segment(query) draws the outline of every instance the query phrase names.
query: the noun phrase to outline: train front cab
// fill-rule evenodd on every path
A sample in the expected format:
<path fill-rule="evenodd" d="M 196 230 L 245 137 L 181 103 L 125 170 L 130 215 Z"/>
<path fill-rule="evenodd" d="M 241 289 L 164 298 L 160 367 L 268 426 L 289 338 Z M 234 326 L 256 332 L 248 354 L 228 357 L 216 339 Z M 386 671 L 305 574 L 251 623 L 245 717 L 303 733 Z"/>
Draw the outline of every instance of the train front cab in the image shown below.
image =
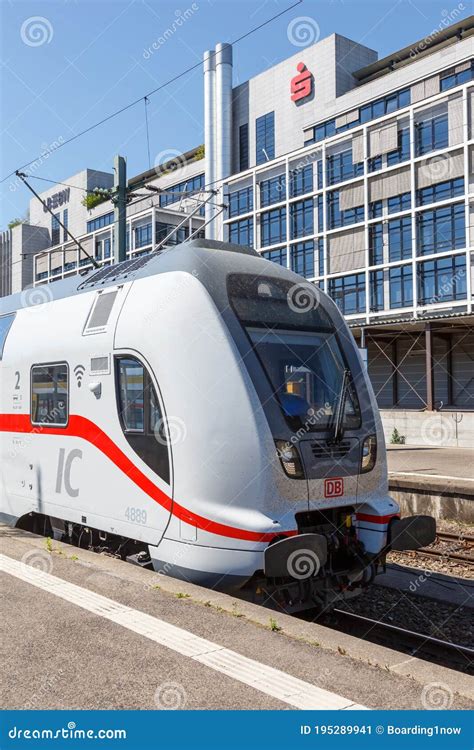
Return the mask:
<path fill-rule="evenodd" d="M 388 494 L 387 468 L 383 431 L 371 385 L 351 333 L 334 303 L 312 285 L 283 278 L 235 274 L 228 278 L 229 301 L 242 329 L 236 339 L 266 413 L 275 444 L 275 454 L 284 474 L 306 488 L 309 509 L 294 513 L 298 534 L 274 540 L 264 552 L 264 575 L 285 587 L 288 578 L 311 585 L 307 596 L 326 605 L 328 598 L 370 583 L 384 560 L 388 549 L 412 549 L 431 543 L 435 534 L 435 520 L 424 515 L 400 520 L 399 507 Z"/>

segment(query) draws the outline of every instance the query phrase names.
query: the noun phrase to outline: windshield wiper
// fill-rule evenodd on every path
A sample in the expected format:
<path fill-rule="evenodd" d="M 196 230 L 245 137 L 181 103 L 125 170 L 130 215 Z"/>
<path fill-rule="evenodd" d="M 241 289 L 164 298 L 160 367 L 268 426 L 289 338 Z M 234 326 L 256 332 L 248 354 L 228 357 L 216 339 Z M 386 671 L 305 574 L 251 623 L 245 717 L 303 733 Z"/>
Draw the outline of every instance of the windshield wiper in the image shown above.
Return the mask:
<path fill-rule="evenodd" d="M 343 435 L 343 426 L 345 405 L 349 381 L 350 372 L 347 368 L 343 370 L 342 382 L 337 405 L 332 436 L 328 442 L 334 443 L 338 443 L 341 439 Z"/>

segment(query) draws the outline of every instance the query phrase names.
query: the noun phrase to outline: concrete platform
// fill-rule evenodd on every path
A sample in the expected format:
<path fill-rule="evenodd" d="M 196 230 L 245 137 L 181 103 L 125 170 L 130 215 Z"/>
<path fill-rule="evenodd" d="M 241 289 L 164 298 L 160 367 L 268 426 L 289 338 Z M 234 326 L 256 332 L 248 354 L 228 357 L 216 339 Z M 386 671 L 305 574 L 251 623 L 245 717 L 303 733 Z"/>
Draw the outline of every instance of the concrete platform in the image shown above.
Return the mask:
<path fill-rule="evenodd" d="M 434 516 L 438 519 L 459 521 L 466 524 L 474 524 L 474 449 L 460 448 L 436 448 L 424 446 L 387 445 L 387 453 L 389 476 L 389 488 L 393 497 L 400 505 L 404 515 L 426 513 Z"/>
<path fill-rule="evenodd" d="M 388 471 L 391 475 L 404 476 L 415 476 L 421 481 L 428 483 L 437 479 L 441 481 L 447 480 L 451 483 L 456 482 L 458 488 L 463 488 L 474 494 L 474 448 L 465 448 L 429 447 L 425 445 L 395 445 L 387 444 Z"/>
<path fill-rule="evenodd" d="M 3 569 L 1 590 L 3 598 L 1 636 L 3 664 L 2 697 L 4 708 L 72 709 L 165 708 L 171 704 L 186 709 L 256 709 L 310 707 L 319 699 L 322 707 L 335 700 L 338 708 L 424 709 L 422 690 L 433 683 L 442 683 L 450 697 L 451 708 L 474 708 L 473 680 L 462 674 L 335 631 L 282 614 L 276 614 L 272 630 L 269 610 L 221 594 L 144 570 L 118 560 L 54 542 L 52 551 L 47 551 L 45 539 L 26 532 L 0 527 L 0 550 Z"/>

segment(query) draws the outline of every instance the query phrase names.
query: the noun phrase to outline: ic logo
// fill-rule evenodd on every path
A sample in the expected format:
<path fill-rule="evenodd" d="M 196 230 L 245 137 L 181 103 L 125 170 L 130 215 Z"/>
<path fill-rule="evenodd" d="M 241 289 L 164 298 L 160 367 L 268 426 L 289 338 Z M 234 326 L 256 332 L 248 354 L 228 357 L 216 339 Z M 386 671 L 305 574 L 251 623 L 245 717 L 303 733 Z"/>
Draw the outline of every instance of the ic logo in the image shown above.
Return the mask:
<path fill-rule="evenodd" d="M 300 62 L 297 66 L 298 74 L 291 79 L 291 100 L 294 102 L 298 102 L 308 97 L 312 94 L 313 84 L 313 77 L 310 71 L 306 67 L 304 63 Z"/>
<path fill-rule="evenodd" d="M 324 483 L 324 497 L 326 498 L 341 497 L 344 493 L 344 482 L 343 478 L 332 478 L 330 479 L 326 479 Z"/>

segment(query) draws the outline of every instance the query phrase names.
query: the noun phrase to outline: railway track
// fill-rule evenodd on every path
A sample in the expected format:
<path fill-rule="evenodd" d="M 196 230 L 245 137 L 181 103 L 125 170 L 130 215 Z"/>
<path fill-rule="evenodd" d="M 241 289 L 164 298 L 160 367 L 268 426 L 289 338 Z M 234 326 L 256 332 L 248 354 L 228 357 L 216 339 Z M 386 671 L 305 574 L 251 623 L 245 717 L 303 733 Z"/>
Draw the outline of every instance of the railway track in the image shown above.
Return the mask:
<path fill-rule="evenodd" d="M 474 674 L 474 648 L 441 639 L 435 637 L 344 610 L 336 608 L 331 612 L 331 618 L 336 617 L 335 626 L 344 632 L 376 642 L 389 645 L 392 649 L 396 640 L 396 648 L 419 658 L 438 663 L 469 674 Z"/>
<path fill-rule="evenodd" d="M 465 554 L 461 551 L 442 548 L 424 548 L 411 552 L 402 552 L 397 554 L 406 554 L 410 556 L 419 556 L 432 558 L 443 558 L 447 560 L 453 560 L 471 565 L 474 565 L 474 536 L 468 535 L 457 534 L 449 532 L 438 532 L 435 544 L 442 542 L 463 545 L 472 545 L 470 553 Z"/>

